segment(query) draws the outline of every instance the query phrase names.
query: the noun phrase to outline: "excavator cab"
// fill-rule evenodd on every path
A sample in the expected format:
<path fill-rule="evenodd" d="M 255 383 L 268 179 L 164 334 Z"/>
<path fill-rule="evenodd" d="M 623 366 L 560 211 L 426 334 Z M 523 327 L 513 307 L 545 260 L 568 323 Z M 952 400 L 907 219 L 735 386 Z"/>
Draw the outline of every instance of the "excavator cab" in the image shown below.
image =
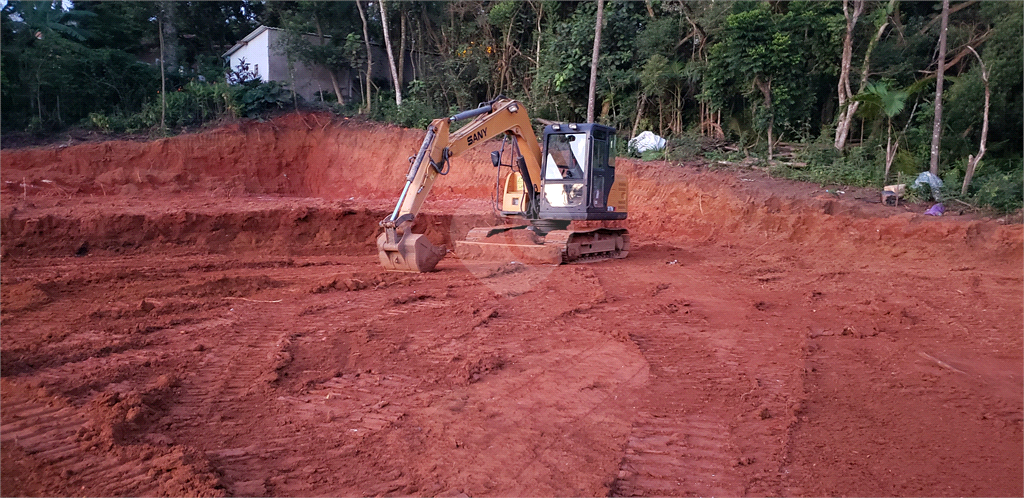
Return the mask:
<path fill-rule="evenodd" d="M 555 220 L 620 220 L 626 218 L 626 204 L 624 178 L 619 180 L 620 184 L 616 190 L 615 162 L 615 129 L 601 124 L 555 124 L 546 126 L 543 135 L 542 171 L 539 218 Z"/>
<path fill-rule="evenodd" d="M 616 185 L 615 168 L 615 129 L 598 124 L 555 124 L 546 126 L 543 134 L 542 175 L 540 179 L 539 212 L 536 217 L 542 220 L 620 220 L 626 218 L 626 190 L 624 178 Z M 529 218 L 528 201 L 523 175 L 518 171 L 514 171 L 505 178 L 501 194 L 502 214 L 506 216 L 521 216 Z"/>

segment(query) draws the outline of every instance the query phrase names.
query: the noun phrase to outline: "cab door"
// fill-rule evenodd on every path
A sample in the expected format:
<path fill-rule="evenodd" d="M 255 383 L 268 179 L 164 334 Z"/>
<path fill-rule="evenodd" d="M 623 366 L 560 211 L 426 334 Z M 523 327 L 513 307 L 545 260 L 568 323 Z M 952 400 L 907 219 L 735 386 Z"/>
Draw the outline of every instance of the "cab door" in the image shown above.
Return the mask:
<path fill-rule="evenodd" d="M 588 191 L 587 220 L 618 220 L 626 218 L 624 199 L 626 185 L 623 178 L 616 182 L 615 171 L 615 129 L 598 124 L 591 124 L 590 128 L 591 148 L 590 173 Z"/>
<path fill-rule="evenodd" d="M 591 179 L 588 198 L 588 212 L 607 212 L 608 193 L 614 181 L 614 171 L 609 162 L 609 154 L 610 144 L 608 134 L 604 130 L 594 129 L 592 135 L 592 146 Z"/>
<path fill-rule="evenodd" d="M 545 136 L 542 186 L 541 187 L 541 218 L 570 220 L 575 219 L 586 219 L 590 192 L 588 188 L 590 171 L 589 165 L 590 145 L 589 134 L 585 132 L 569 133 L 550 133 Z"/>

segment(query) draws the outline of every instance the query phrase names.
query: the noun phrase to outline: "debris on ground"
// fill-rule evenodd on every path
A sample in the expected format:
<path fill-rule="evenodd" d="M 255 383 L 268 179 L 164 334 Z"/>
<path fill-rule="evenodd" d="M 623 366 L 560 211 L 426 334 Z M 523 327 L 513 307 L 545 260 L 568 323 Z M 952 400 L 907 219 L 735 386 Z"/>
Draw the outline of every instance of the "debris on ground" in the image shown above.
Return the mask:
<path fill-rule="evenodd" d="M 635 137 L 629 140 L 628 145 L 639 154 L 649 151 L 656 151 L 663 150 L 666 145 L 666 140 L 650 131 L 644 131 Z"/>

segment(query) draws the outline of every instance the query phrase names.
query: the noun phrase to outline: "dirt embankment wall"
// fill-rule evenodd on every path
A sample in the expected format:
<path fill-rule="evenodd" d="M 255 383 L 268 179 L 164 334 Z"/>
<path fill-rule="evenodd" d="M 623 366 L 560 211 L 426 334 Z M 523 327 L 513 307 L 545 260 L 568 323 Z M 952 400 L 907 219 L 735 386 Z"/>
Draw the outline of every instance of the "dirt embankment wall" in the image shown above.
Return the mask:
<path fill-rule="evenodd" d="M 877 257 L 904 257 L 965 264 L 974 258 L 997 258 L 1017 268 L 1023 262 L 1024 236 L 1021 225 L 1007 225 L 994 220 L 949 216 L 940 218 L 885 207 L 872 200 L 849 198 L 840 199 L 820 191 L 814 195 L 817 185 L 763 178 L 752 180 L 744 176 L 760 176 L 728 173 L 634 161 L 622 161 L 630 180 L 630 225 L 633 230 L 675 244 L 691 243 L 695 240 L 711 243 L 726 243 L 758 234 L 765 244 L 789 243 L 798 252 L 834 258 L 838 261 Z"/>
<path fill-rule="evenodd" d="M 294 113 L 266 122 L 244 122 L 197 134 L 185 135 L 149 142 L 101 142 L 73 146 L 1 151 L 4 168 L 2 178 L 8 186 L 26 179 L 31 185 L 48 180 L 80 193 L 101 194 L 130 194 L 147 188 L 212 190 L 221 189 L 227 193 L 275 194 L 332 199 L 397 197 L 409 167 L 408 156 L 416 154 L 425 132 L 378 124 L 333 119 L 327 115 Z M 454 160 L 454 168 L 437 195 L 487 196 L 494 181 L 492 167 L 478 168 L 490 153 L 479 149 Z"/>
<path fill-rule="evenodd" d="M 397 198 L 409 166 L 408 158 L 418 150 L 425 132 L 369 123 L 332 119 L 329 115 L 295 113 L 264 123 L 244 122 L 202 133 L 146 142 L 105 142 L 59 147 L 2 151 L 0 177 L 3 181 L 4 205 L 32 195 L 103 196 L 128 196 L 148 192 L 210 192 L 231 197 L 267 194 L 335 200 L 376 200 Z M 630 219 L 626 222 L 636 241 L 685 245 L 727 243 L 737 235 L 763 234 L 765 242 L 788 242 L 806 252 L 818 252 L 836 257 L 903 256 L 952 260 L 992 256 L 1019 266 L 1022 260 L 1022 226 L 952 216 L 939 219 L 885 208 L 862 200 L 813 195 L 814 186 L 766 178 L 753 170 L 750 175 L 619 159 L 618 172 L 627 176 L 630 183 Z M 436 200 L 487 199 L 492 195 L 496 175 L 487 156 L 498 144 L 494 141 L 454 159 L 450 174 L 437 181 L 431 197 Z M 11 235 L 11 221 L 5 216 L 5 235 Z"/>

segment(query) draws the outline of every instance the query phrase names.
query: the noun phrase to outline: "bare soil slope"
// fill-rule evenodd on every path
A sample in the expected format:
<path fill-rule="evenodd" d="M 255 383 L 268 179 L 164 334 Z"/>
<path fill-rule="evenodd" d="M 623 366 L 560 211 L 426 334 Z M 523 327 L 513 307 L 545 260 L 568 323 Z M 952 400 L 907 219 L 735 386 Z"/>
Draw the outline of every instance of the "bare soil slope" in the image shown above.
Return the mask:
<path fill-rule="evenodd" d="M 383 273 L 373 243 L 378 221 L 389 212 L 423 133 L 295 113 L 266 123 L 248 123 L 152 142 L 110 142 L 1 152 L 0 281 L 0 483 L 4 495 L 187 496 L 492 495 L 779 495 L 1022 496 L 1024 245 L 1021 226 L 965 216 L 925 217 L 921 206 L 882 208 L 871 193 L 848 191 L 841 199 L 808 185 L 772 179 L 757 171 L 715 172 L 701 166 L 619 161 L 618 174 L 629 177 L 632 251 L 628 259 L 556 267 L 446 259 L 430 274 Z M 484 148 L 454 160 L 453 172 L 439 181 L 418 226 L 439 244 L 459 239 L 471 228 L 497 222 L 488 205 L 495 176 Z"/>

